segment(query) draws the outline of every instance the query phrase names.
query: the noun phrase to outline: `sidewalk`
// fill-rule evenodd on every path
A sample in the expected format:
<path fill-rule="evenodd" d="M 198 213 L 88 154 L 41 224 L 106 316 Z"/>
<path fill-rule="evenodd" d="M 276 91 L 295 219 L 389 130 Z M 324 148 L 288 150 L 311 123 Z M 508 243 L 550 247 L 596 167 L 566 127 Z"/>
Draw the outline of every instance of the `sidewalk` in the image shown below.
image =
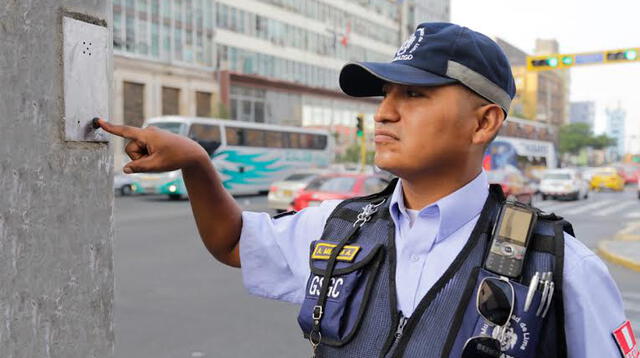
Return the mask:
<path fill-rule="evenodd" d="M 613 240 L 604 240 L 599 242 L 598 247 L 598 253 L 605 259 L 611 262 L 636 271 L 640 271 L 640 221 L 636 221 L 630 223 L 622 230 L 617 233 Z"/>

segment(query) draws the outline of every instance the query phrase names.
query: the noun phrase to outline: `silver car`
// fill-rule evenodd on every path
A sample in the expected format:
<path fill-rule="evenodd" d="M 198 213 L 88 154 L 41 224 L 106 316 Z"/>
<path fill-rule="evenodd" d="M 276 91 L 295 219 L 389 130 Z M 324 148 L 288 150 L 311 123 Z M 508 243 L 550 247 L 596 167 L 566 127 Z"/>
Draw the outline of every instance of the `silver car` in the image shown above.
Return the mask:
<path fill-rule="evenodd" d="M 574 200 L 578 200 L 582 198 L 587 198 L 589 193 L 589 183 L 583 179 L 581 172 L 576 169 L 567 168 L 563 169 L 552 169 L 546 171 L 540 183 L 539 190 L 544 201 L 548 198 L 557 199 L 562 198 Z"/>
<path fill-rule="evenodd" d="M 316 177 L 322 173 L 320 172 L 298 172 L 290 175 L 281 181 L 273 182 L 269 189 L 268 198 L 268 207 L 272 209 L 276 209 L 279 213 L 290 209 L 293 200 L 298 192 L 303 189 Z"/>

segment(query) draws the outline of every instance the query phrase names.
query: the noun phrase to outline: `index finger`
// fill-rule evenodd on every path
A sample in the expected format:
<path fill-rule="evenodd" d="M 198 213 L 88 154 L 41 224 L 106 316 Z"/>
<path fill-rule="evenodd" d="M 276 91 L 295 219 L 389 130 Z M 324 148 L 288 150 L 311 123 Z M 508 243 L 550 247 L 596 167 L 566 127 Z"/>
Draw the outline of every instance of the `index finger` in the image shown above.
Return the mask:
<path fill-rule="evenodd" d="M 142 133 L 142 129 L 135 127 L 124 125 L 118 125 L 110 123 L 101 118 L 98 119 L 98 123 L 102 129 L 109 133 L 122 137 L 129 139 L 140 139 Z"/>

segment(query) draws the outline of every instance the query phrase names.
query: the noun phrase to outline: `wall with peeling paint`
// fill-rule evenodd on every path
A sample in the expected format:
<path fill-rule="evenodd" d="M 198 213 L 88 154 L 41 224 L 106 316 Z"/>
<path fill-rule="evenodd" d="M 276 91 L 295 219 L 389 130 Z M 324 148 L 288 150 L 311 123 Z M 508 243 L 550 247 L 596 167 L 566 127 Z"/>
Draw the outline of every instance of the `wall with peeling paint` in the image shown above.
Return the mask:
<path fill-rule="evenodd" d="M 112 322 L 114 289 L 112 245 L 113 241 L 112 218 L 113 199 L 111 180 L 113 158 L 106 143 L 73 143 L 64 141 L 63 103 L 62 14 L 66 11 L 83 14 L 105 21 L 111 27 L 111 0 L 2 0 L 0 7 L 0 358 L 58 357 L 65 358 L 113 357 L 114 337 Z"/>

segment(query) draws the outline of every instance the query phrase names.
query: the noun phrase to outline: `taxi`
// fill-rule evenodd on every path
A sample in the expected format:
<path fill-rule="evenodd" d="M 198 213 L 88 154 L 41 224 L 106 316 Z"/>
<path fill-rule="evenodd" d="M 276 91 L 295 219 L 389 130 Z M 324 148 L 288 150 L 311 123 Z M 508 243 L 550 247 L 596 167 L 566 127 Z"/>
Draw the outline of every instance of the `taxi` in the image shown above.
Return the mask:
<path fill-rule="evenodd" d="M 591 189 L 598 191 L 604 189 L 611 189 L 617 191 L 623 191 L 625 184 L 625 180 L 618 172 L 615 168 L 609 167 L 600 168 L 596 171 L 592 177 L 591 182 Z"/>

